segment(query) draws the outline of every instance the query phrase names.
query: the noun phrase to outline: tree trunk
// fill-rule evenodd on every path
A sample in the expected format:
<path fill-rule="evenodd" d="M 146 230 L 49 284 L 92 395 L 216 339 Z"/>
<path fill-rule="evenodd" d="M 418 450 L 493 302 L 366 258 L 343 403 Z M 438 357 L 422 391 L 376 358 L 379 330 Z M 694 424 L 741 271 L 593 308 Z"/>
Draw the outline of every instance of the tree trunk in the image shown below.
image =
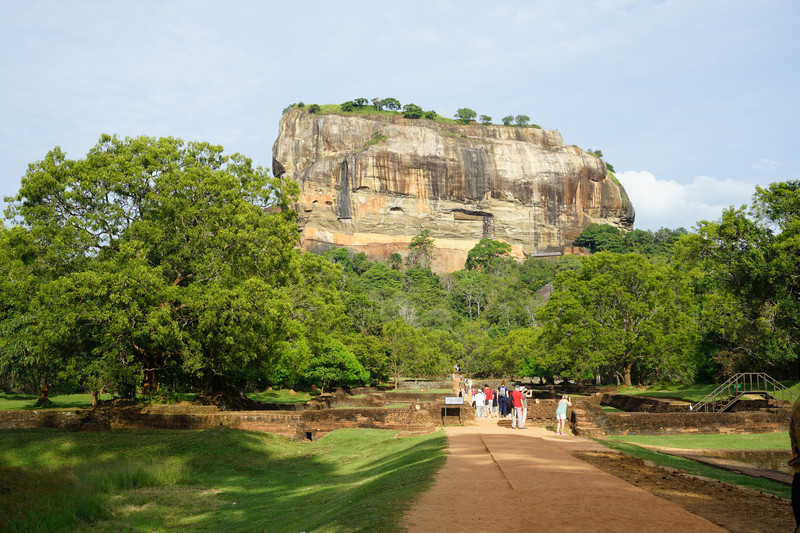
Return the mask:
<path fill-rule="evenodd" d="M 149 395 L 155 392 L 157 388 L 156 372 L 152 369 L 144 370 L 144 376 L 142 386 L 142 390 L 144 395 Z"/>
<path fill-rule="evenodd" d="M 98 390 L 92 390 L 90 391 L 91 397 L 92 407 L 96 407 L 98 403 L 99 399 L 100 391 Z"/>
<path fill-rule="evenodd" d="M 630 388 L 631 384 L 631 377 L 632 363 L 627 361 L 624 365 L 624 385 Z"/>

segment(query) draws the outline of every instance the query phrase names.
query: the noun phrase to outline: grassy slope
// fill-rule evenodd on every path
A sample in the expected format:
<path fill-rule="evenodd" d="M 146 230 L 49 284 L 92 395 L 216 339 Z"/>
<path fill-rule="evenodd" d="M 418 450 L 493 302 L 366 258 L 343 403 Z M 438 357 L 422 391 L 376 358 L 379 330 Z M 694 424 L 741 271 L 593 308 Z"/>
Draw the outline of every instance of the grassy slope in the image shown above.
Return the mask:
<path fill-rule="evenodd" d="M 0 531 L 162 531 L 180 529 L 212 531 L 331 531 L 397 531 L 399 518 L 415 496 L 429 486 L 437 469 L 443 464 L 446 440 L 442 432 L 420 437 L 396 439 L 393 432 L 378 430 L 339 430 L 313 443 L 295 443 L 274 435 L 221 428 L 206 431 L 116 430 L 103 433 L 80 433 L 61 430 L 0 430 L 0 493 L 16 495 L 0 508 Z"/>
<path fill-rule="evenodd" d="M 658 435 L 624 435 L 608 436 L 604 439 L 615 441 L 622 441 L 649 446 L 689 449 L 718 449 L 789 450 L 790 446 L 788 431 L 782 432 L 750 434 L 713 434 L 664 436 Z"/>

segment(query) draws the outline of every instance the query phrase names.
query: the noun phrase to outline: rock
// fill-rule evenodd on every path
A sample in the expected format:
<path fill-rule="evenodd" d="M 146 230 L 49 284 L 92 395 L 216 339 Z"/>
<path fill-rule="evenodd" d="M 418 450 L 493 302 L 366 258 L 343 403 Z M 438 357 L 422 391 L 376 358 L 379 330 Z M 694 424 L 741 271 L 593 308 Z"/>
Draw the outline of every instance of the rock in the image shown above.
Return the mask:
<path fill-rule="evenodd" d="M 636 214 L 622 186 L 609 174 L 603 161 L 575 146 L 566 146 L 558 131 L 518 127 L 443 124 L 424 119 L 412 120 L 397 116 L 321 115 L 294 108 L 283 115 L 273 150 L 273 168 L 276 175 L 296 180 L 301 190 L 295 206 L 301 231 L 301 248 L 316 252 L 339 246 L 366 253 L 370 258 L 384 260 L 394 251 L 406 256 L 411 239 L 427 228 L 436 249 L 431 267 L 438 273 L 462 269 L 468 252 L 483 236 L 511 243 L 513 257 L 522 258 L 526 254 L 557 255 L 574 252 L 572 240 L 592 222 L 614 225 L 625 230 L 631 229 Z"/>

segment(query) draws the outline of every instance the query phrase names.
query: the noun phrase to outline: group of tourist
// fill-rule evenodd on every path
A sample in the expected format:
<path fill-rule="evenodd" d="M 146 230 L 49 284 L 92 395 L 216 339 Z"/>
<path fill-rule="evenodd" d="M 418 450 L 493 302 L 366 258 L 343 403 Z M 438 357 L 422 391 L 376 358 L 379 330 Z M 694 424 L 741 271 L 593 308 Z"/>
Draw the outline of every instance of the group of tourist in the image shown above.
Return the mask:
<path fill-rule="evenodd" d="M 458 395 L 466 398 L 467 403 L 471 404 L 476 409 L 476 418 L 506 418 L 511 415 L 512 429 L 527 429 L 525 422 L 527 418 L 527 402 L 531 395 L 531 391 L 520 385 L 516 385 L 513 390 L 509 390 L 504 380 L 495 390 L 487 384 L 482 387 L 475 387 L 471 379 L 459 377 Z M 557 422 L 556 433 L 561 436 L 566 435 L 565 429 L 567 414 L 567 408 L 572 406 L 571 398 L 564 394 L 557 404 L 556 415 Z"/>

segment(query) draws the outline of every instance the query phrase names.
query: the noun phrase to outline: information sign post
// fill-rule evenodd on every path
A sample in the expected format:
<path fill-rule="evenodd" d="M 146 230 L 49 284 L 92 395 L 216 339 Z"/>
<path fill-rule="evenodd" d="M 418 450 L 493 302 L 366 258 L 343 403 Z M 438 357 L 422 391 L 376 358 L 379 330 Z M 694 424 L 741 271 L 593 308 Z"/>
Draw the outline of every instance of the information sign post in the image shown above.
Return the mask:
<path fill-rule="evenodd" d="M 447 426 L 447 418 L 448 408 L 451 406 L 458 406 L 459 412 L 458 416 L 459 418 L 459 424 L 463 426 L 462 410 L 464 403 L 464 398 L 459 396 L 457 397 L 445 397 L 445 405 L 443 408 L 443 413 L 444 425 Z"/>

